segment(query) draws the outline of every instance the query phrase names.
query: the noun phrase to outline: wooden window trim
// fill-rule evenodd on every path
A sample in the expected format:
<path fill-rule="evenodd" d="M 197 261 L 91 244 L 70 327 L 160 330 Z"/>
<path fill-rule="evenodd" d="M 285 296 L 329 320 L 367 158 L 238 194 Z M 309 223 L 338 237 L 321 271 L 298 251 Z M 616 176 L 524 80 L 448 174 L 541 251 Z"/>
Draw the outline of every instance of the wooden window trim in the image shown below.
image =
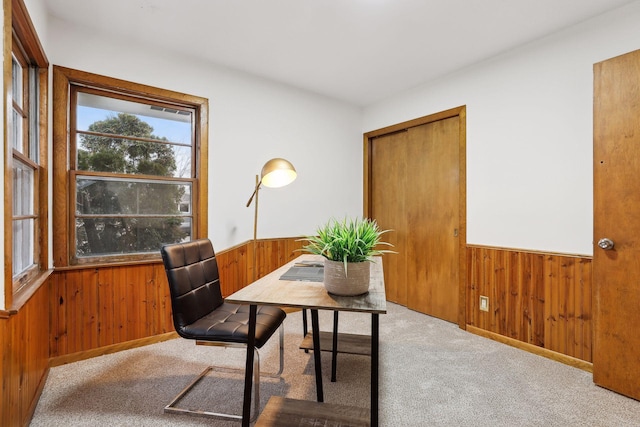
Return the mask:
<path fill-rule="evenodd" d="M 148 255 L 141 261 L 128 256 L 121 260 L 97 261 L 73 265 L 72 260 L 71 225 L 70 203 L 73 197 L 70 193 L 72 165 L 70 131 L 70 122 L 73 118 L 69 111 L 72 84 L 113 92 L 117 89 L 118 94 L 128 95 L 140 102 L 140 99 L 179 104 L 196 111 L 194 118 L 196 134 L 194 152 L 196 157 L 194 164 L 196 180 L 192 202 L 194 215 L 193 234 L 192 238 L 200 238 L 208 236 L 208 100 L 204 98 L 104 76 L 54 65 L 53 70 L 53 188 L 55 196 L 53 202 L 53 223 L 57 224 L 53 231 L 53 251 L 54 265 L 56 269 L 69 269 L 101 266 L 128 265 L 133 263 L 150 262 Z M 160 261 L 159 253 L 156 261 Z"/>
<path fill-rule="evenodd" d="M 49 63 L 29 15 L 26 6 L 22 0 L 5 0 L 5 14 L 12 16 L 12 23 L 8 26 L 14 30 L 21 43 L 23 48 L 28 52 L 33 60 L 41 67 L 46 67 Z M 11 2 L 11 8 L 8 13 L 7 4 Z"/>
<path fill-rule="evenodd" d="M 3 46 L 4 64 L 3 68 L 5 109 L 3 120 L 5 145 L 4 190 L 5 194 L 4 205 L 5 218 L 4 222 L 5 238 L 4 246 L 5 252 L 4 260 L 5 264 L 4 288 L 5 306 L 10 309 L 6 313 L 15 314 L 19 310 L 46 280 L 51 273 L 47 268 L 48 264 L 48 174 L 47 170 L 48 136 L 48 73 L 49 63 L 25 4 L 22 0 L 3 0 L 4 18 L 4 42 Z M 39 219 L 39 226 L 35 231 L 36 238 L 34 242 L 40 249 L 38 258 L 34 260 L 39 269 L 29 279 L 28 283 L 16 292 L 13 291 L 13 273 L 12 269 L 13 235 L 12 207 L 13 195 L 13 175 L 12 171 L 13 149 L 8 145 L 13 103 L 12 88 L 12 53 L 15 49 L 19 50 L 38 71 L 37 75 L 39 90 L 38 108 L 39 122 L 38 136 L 39 140 L 39 160 L 35 175 L 38 199 L 34 201 Z"/>

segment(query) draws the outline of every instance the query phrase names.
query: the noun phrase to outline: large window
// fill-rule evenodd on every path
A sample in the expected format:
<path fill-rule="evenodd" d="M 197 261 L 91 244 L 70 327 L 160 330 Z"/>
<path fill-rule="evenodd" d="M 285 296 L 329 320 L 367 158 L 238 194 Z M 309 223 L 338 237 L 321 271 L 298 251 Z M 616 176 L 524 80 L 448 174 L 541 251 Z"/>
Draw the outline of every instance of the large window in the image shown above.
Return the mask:
<path fill-rule="evenodd" d="M 129 83 L 124 91 L 122 82 L 108 78 L 54 67 L 54 82 L 64 87 L 54 87 L 54 98 L 68 96 L 68 112 L 53 122 L 56 128 L 69 123 L 63 139 L 57 139 L 60 133 L 56 131 L 54 168 L 58 170 L 63 167 L 68 171 L 68 181 L 55 181 L 54 188 L 56 194 L 67 189 L 66 223 L 68 227 L 67 232 L 59 237 L 66 239 L 66 265 L 137 261 L 158 258 L 160 247 L 164 244 L 190 240 L 204 233 L 202 194 L 203 162 L 202 149 L 202 114 L 206 112 L 206 100 L 169 92 Z"/>
<path fill-rule="evenodd" d="M 5 66 L 11 69 L 11 85 L 7 95 L 9 99 L 7 115 L 7 125 L 5 142 L 8 146 L 6 152 L 5 180 L 11 183 L 10 187 L 5 186 L 5 217 L 10 219 L 10 227 L 5 223 L 5 250 L 10 254 L 11 264 L 10 269 L 6 265 L 6 283 L 12 283 L 11 292 L 5 292 L 5 299 L 14 306 L 19 305 L 21 299 L 15 300 L 19 295 L 26 294 L 30 284 L 34 286 L 47 268 L 47 218 L 46 127 L 47 61 L 25 7 L 21 1 L 13 0 L 10 7 L 12 21 L 11 36 L 5 39 L 11 40 L 11 57 L 5 59 Z M 5 2 L 5 13 L 9 3 Z"/>

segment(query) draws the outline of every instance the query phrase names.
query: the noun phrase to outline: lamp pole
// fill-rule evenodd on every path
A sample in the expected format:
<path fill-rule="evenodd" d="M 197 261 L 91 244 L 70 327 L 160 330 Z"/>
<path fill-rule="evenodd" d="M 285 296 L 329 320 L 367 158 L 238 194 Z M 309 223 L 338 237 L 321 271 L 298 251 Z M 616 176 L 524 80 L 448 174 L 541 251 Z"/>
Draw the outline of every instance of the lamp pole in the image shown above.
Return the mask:
<path fill-rule="evenodd" d="M 255 197 L 254 216 L 253 240 L 252 275 L 252 282 L 257 279 L 257 275 L 256 271 L 257 267 L 257 234 L 258 212 L 258 197 L 260 188 L 263 183 L 267 187 L 277 188 L 288 185 L 296 179 L 297 173 L 292 164 L 287 160 L 280 158 L 275 158 L 266 162 L 261 171 L 260 176 L 256 174 L 255 183 L 255 188 L 251 196 L 246 205 L 248 208 Z"/>
<path fill-rule="evenodd" d="M 256 186 L 255 191 L 254 216 L 253 239 L 253 251 L 252 274 L 252 282 L 256 280 L 257 276 L 256 270 L 257 262 L 256 264 L 257 254 L 257 234 L 258 212 L 258 203 L 260 184 L 259 176 L 257 174 L 255 177 Z"/>

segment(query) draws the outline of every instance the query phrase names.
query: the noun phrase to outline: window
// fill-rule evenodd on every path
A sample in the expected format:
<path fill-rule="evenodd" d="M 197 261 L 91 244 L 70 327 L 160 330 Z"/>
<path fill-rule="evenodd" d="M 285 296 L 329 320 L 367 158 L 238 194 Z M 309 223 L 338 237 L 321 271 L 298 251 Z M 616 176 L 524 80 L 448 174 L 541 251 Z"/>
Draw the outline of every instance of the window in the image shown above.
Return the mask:
<path fill-rule="evenodd" d="M 56 105 L 69 105 L 68 112 L 54 119 L 54 170 L 66 169 L 69 181 L 55 180 L 54 194 L 67 193 L 68 205 L 63 223 L 69 224 L 67 232 L 60 237 L 66 240 L 66 246 L 55 244 L 54 253 L 67 247 L 66 254 L 54 257 L 70 265 L 132 262 L 158 258 L 160 247 L 164 244 L 190 240 L 205 233 L 204 223 L 206 207 L 203 203 L 202 188 L 204 166 L 202 116 L 206 111 L 207 100 L 98 76 L 54 66 L 54 97 Z M 69 123 L 68 134 L 59 134 L 56 130 Z M 66 96 L 69 102 L 59 104 L 56 98 Z"/>
<path fill-rule="evenodd" d="M 10 218 L 11 224 L 5 227 L 5 250 L 11 257 L 11 267 L 6 274 L 5 283 L 11 283 L 10 292 L 6 288 L 5 301 L 16 306 L 16 296 L 25 294 L 30 285 L 35 284 L 47 269 L 47 246 L 44 241 L 47 237 L 47 183 L 46 160 L 47 144 L 46 113 L 47 75 L 48 63 L 23 3 L 18 0 L 13 0 L 10 7 L 12 20 L 11 36 L 4 39 L 11 41 L 11 58 L 4 65 L 11 68 L 11 82 L 7 115 L 6 141 L 8 154 L 5 169 L 5 180 L 11 183 L 10 189 L 6 187 L 5 208 L 5 217 Z M 6 12 L 8 2 L 4 2 Z"/>

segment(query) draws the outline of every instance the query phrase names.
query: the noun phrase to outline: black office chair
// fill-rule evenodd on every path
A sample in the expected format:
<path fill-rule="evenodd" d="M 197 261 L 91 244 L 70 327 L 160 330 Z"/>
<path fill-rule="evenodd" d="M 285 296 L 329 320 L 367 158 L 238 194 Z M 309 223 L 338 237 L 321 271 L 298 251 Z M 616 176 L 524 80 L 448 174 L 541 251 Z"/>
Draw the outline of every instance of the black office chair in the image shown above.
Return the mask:
<path fill-rule="evenodd" d="M 249 306 L 226 303 L 221 293 L 218 268 L 213 246 L 207 238 L 193 241 L 162 246 L 161 252 L 170 289 L 173 322 L 177 333 L 183 338 L 196 340 L 196 343 L 229 347 L 246 347 L 248 339 Z M 259 358 L 258 349 L 265 344 L 278 328 L 280 328 L 280 363 L 279 372 L 270 376 L 279 376 L 284 368 L 283 344 L 284 331 L 281 325 L 287 315 L 279 307 L 259 306 L 257 312 L 254 369 L 254 408 L 252 420 L 256 418 L 259 412 Z M 236 420 L 243 419 L 240 415 L 177 408 L 175 405 L 214 367 L 210 366 L 165 407 L 165 412 L 174 413 L 187 413 Z"/>

